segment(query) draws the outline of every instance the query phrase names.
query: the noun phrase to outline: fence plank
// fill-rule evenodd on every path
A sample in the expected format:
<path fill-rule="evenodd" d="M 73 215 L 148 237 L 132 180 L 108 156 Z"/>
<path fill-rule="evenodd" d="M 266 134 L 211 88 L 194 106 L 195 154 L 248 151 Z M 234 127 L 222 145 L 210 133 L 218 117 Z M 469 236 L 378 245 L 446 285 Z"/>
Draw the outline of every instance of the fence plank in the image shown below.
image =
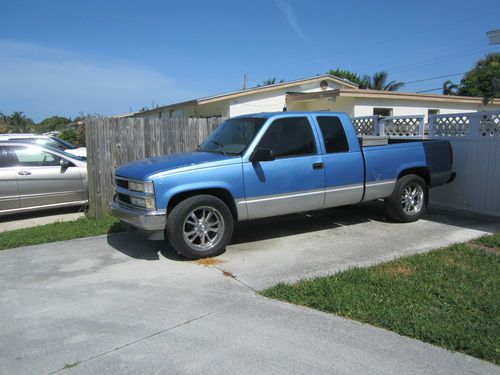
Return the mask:
<path fill-rule="evenodd" d="M 173 153 L 194 150 L 224 119 L 220 118 L 207 120 L 203 118 L 167 119 L 119 118 L 87 117 L 85 121 L 87 154 L 89 209 L 88 214 L 92 217 L 99 217 L 109 214 L 109 204 L 113 197 L 113 184 L 112 177 L 115 169 L 119 166 L 136 160 Z"/>

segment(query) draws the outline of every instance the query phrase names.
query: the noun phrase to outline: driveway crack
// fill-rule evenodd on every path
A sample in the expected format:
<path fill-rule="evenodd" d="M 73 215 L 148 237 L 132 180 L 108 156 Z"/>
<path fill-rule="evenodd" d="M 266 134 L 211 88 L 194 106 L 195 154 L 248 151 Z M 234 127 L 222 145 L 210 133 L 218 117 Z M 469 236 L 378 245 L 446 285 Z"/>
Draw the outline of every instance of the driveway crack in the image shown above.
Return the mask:
<path fill-rule="evenodd" d="M 231 272 L 225 270 L 215 265 L 213 265 L 211 266 L 215 268 L 220 271 L 221 271 L 224 276 L 229 277 L 233 279 L 237 282 L 241 284 L 250 290 L 256 293 L 258 293 L 256 289 L 255 289 L 249 285 L 238 279 L 236 275 L 235 275 Z"/>
<path fill-rule="evenodd" d="M 80 361 L 76 361 L 76 362 L 69 365 L 67 364 L 63 367 L 56 370 L 48 373 L 48 375 L 59 373 L 70 368 L 72 368 L 101 357 L 106 355 L 120 350 L 134 345 L 138 343 L 143 342 L 161 334 L 165 333 L 180 327 L 191 323 L 212 315 L 224 310 L 236 304 L 235 302 L 215 310 L 183 322 L 176 325 L 141 338 L 127 343 L 110 350 L 101 353 Z"/>

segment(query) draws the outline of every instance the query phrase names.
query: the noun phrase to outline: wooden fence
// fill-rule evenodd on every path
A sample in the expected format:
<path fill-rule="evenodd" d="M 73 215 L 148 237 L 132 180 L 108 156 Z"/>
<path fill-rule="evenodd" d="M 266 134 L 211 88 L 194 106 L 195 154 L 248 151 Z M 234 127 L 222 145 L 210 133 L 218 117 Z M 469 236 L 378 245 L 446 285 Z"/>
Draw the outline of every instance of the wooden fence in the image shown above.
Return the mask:
<path fill-rule="evenodd" d="M 109 213 L 109 204 L 113 195 L 113 186 L 112 175 L 116 167 L 137 160 L 162 155 L 193 150 L 225 119 L 221 118 L 183 118 L 161 119 L 87 117 L 85 121 L 86 133 L 89 203 L 89 217 L 100 217 Z"/>
<path fill-rule="evenodd" d="M 359 134 L 382 134 L 394 137 L 421 137 L 429 139 L 446 139 L 451 142 L 454 154 L 454 169 L 457 173 L 457 179 L 451 184 L 433 189 L 431 196 L 431 202 L 442 206 L 496 216 L 500 215 L 500 111 L 481 112 L 438 115 L 430 115 L 428 132 L 423 135 L 423 120 L 421 116 L 395 117 L 386 118 L 384 124 L 377 124 L 377 119 L 366 117 L 352 119 Z M 224 119 L 220 118 L 199 118 L 159 119 L 129 118 L 119 119 L 90 117 L 85 120 L 88 163 L 89 215 L 95 217 L 107 214 L 113 193 L 112 173 L 117 166 L 133 161 L 160 155 L 192 150 L 208 136 Z"/>

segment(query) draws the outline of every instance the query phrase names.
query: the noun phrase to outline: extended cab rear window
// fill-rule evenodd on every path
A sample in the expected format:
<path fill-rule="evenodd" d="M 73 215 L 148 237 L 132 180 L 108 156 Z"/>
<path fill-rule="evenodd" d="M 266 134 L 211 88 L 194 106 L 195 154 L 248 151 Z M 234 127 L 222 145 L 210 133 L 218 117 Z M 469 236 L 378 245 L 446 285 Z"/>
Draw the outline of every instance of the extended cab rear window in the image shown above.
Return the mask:
<path fill-rule="evenodd" d="M 327 153 L 331 153 L 348 152 L 349 150 L 348 142 L 346 136 L 341 120 L 337 117 L 333 116 L 318 116 L 317 120 L 321 130 L 324 141 L 325 147 Z"/>

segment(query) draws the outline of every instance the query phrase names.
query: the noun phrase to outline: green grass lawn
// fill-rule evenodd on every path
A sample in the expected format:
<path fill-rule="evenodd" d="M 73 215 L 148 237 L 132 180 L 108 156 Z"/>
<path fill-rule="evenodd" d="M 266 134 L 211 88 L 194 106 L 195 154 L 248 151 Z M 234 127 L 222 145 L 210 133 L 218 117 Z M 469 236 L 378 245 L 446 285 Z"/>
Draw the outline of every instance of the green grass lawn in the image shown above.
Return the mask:
<path fill-rule="evenodd" d="M 329 276 L 300 281 L 294 284 L 281 283 L 260 293 L 264 296 L 314 308 L 385 328 L 401 334 L 500 364 L 500 233 L 465 244 L 459 244 L 420 255 L 405 257 L 367 268 L 354 268 Z"/>
<path fill-rule="evenodd" d="M 119 231 L 121 230 L 119 220 L 113 217 L 108 216 L 103 218 L 95 219 L 84 217 L 73 221 L 63 222 L 58 222 L 34 227 L 15 230 L 0 233 L 0 250 L 18 247 L 73 239 L 99 235 Z"/>

